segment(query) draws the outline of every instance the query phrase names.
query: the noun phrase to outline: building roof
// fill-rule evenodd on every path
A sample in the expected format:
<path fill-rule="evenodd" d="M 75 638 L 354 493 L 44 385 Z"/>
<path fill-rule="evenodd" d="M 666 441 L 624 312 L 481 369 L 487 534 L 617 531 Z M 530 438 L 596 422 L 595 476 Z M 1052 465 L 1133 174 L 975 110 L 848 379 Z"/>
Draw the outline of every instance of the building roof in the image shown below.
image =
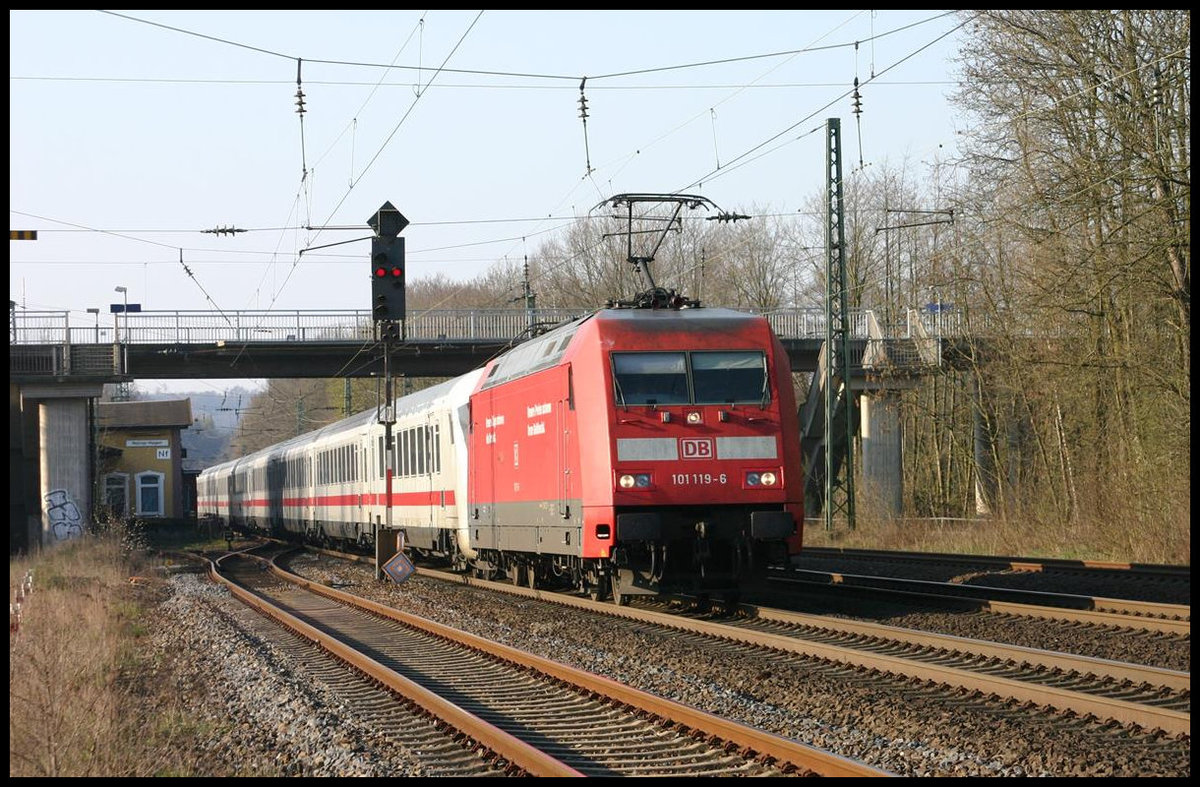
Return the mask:
<path fill-rule="evenodd" d="M 176 400 L 153 400 L 122 402 L 102 402 L 97 405 L 98 424 L 102 428 L 189 427 L 193 423 L 190 399 L 178 399 Z"/>

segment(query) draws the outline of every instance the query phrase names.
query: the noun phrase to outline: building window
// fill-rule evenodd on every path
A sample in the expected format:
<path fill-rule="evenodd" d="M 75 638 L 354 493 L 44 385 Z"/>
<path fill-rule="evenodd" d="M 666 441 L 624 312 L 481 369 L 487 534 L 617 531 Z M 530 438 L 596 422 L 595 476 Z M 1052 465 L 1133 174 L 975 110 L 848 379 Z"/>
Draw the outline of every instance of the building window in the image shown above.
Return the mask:
<path fill-rule="evenodd" d="M 137 475 L 137 515 L 142 516 L 163 516 L 163 473 L 145 472 Z"/>
<path fill-rule="evenodd" d="M 128 476 L 122 472 L 105 475 L 103 493 L 103 503 L 114 518 L 124 518 L 128 512 Z"/>

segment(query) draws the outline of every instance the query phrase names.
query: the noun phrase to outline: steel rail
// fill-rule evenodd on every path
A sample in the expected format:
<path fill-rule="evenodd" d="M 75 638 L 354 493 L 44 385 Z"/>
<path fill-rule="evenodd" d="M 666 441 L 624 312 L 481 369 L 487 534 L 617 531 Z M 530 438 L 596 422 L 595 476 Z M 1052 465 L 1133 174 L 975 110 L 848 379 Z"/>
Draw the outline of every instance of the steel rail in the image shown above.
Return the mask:
<path fill-rule="evenodd" d="M 859 762 L 698 710 L 689 706 L 624 685 L 608 678 L 590 673 L 471 634 L 319 583 L 286 571 L 272 562 L 271 569 L 273 573 L 310 591 L 375 614 L 434 634 L 468 647 L 496 655 L 515 664 L 529 668 L 570 684 L 584 691 L 595 692 L 655 716 L 676 721 L 766 757 L 826 776 L 891 776 L 895 775 Z"/>
<path fill-rule="evenodd" d="M 902 593 L 910 593 L 940 599 L 981 602 L 991 605 L 998 611 L 1006 611 L 1054 619 L 1077 620 L 1128 628 L 1136 628 L 1190 636 L 1190 606 L 1004 588 L 892 577 L 861 575 L 806 569 L 793 569 L 768 575 L 770 580 L 852 588 L 867 588 Z M 1003 597 L 1044 600 L 1046 604 L 1032 604 L 1027 601 L 1005 601 Z"/>
<path fill-rule="evenodd" d="M 735 641 L 907 677 L 913 677 L 949 686 L 973 690 L 1034 704 L 1139 726 L 1148 730 L 1160 729 L 1170 734 L 1190 735 L 1190 713 L 1092 695 L 951 667 L 774 634 L 746 630 L 724 624 L 711 623 L 649 610 L 640 610 L 549 591 L 538 590 L 421 568 L 417 573 L 462 584 L 479 586 L 637 621 L 654 623 L 666 627 L 729 641 Z"/>
<path fill-rule="evenodd" d="M 1164 687 L 1179 691 L 1190 691 L 1190 673 L 1145 665 L 1033 648 L 873 623 L 780 610 L 742 603 L 739 608 L 761 620 L 804 626 L 840 633 L 887 639 L 910 644 L 973 654 L 1003 660 L 1012 660 L 1047 669 L 1056 669 Z"/>
<path fill-rule="evenodd" d="M 221 574 L 218 565 L 223 558 L 210 562 L 210 577 L 227 587 L 238 599 L 283 624 L 374 679 L 397 692 L 436 717 L 442 719 L 492 751 L 532 775 L 582 777 L 580 772 L 397 673 L 243 588 Z"/>
<path fill-rule="evenodd" d="M 949 553 L 919 552 L 844 548 L 838 547 L 804 547 L 804 554 L 820 557 L 838 557 L 854 559 L 873 559 L 925 563 L 978 565 L 1025 572 L 1063 571 L 1068 572 L 1120 571 L 1169 578 L 1190 578 L 1190 566 L 1166 564 L 1145 564 L 1115 561 L 1103 561 L 1082 559 L 1044 558 L 976 555 L 964 555 Z"/>

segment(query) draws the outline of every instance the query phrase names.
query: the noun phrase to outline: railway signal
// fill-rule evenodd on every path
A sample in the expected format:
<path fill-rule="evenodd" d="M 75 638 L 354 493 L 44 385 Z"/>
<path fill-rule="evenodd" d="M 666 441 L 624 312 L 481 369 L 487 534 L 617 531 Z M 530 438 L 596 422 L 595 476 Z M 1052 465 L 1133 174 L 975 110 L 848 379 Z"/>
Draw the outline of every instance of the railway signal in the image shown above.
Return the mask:
<path fill-rule="evenodd" d="M 398 234 L 408 225 L 408 220 L 390 202 L 386 202 L 367 222 L 376 233 L 372 239 L 371 256 L 372 284 L 372 317 L 375 322 L 400 321 L 405 320 L 405 239 Z"/>
<path fill-rule="evenodd" d="M 404 320 L 405 316 L 405 239 L 401 237 L 374 237 L 372 241 L 371 259 L 372 275 L 372 317 L 375 322 Z"/>

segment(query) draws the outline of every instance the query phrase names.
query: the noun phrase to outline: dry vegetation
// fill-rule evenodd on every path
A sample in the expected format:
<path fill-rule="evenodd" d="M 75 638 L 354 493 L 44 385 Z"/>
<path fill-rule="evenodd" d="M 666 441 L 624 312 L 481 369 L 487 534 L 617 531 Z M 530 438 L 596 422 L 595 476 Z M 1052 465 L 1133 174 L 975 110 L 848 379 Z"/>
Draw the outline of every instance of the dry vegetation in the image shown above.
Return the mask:
<path fill-rule="evenodd" d="M 149 611 L 163 596 L 163 580 L 155 578 L 146 552 L 139 549 L 124 529 L 111 529 L 105 534 L 88 536 L 28 556 L 10 559 L 10 599 L 29 569 L 33 571 L 33 591 L 24 604 L 19 633 L 10 636 L 10 777 L 63 777 L 191 775 L 175 761 L 180 742 L 197 733 L 183 698 L 158 681 L 166 678 L 143 647 L 149 633 Z"/>
<path fill-rule="evenodd" d="M 854 531 L 849 531 L 839 522 L 832 533 L 827 532 L 822 519 L 810 520 L 805 527 L 804 543 L 809 546 L 1074 559 L 1160 564 L 1190 565 L 1190 529 L 1187 522 L 1162 522 L 1156 527 L 1140 524 L 1134 518 L 1117 516 L 1095 521 L 1080 520 L 1067 525 L 1057 519 L 1045 520 L 1030 518 L 1017 521 L 1004 520 L 996 517 L 975 519 L 882 519 L 859 513 Z"/>

